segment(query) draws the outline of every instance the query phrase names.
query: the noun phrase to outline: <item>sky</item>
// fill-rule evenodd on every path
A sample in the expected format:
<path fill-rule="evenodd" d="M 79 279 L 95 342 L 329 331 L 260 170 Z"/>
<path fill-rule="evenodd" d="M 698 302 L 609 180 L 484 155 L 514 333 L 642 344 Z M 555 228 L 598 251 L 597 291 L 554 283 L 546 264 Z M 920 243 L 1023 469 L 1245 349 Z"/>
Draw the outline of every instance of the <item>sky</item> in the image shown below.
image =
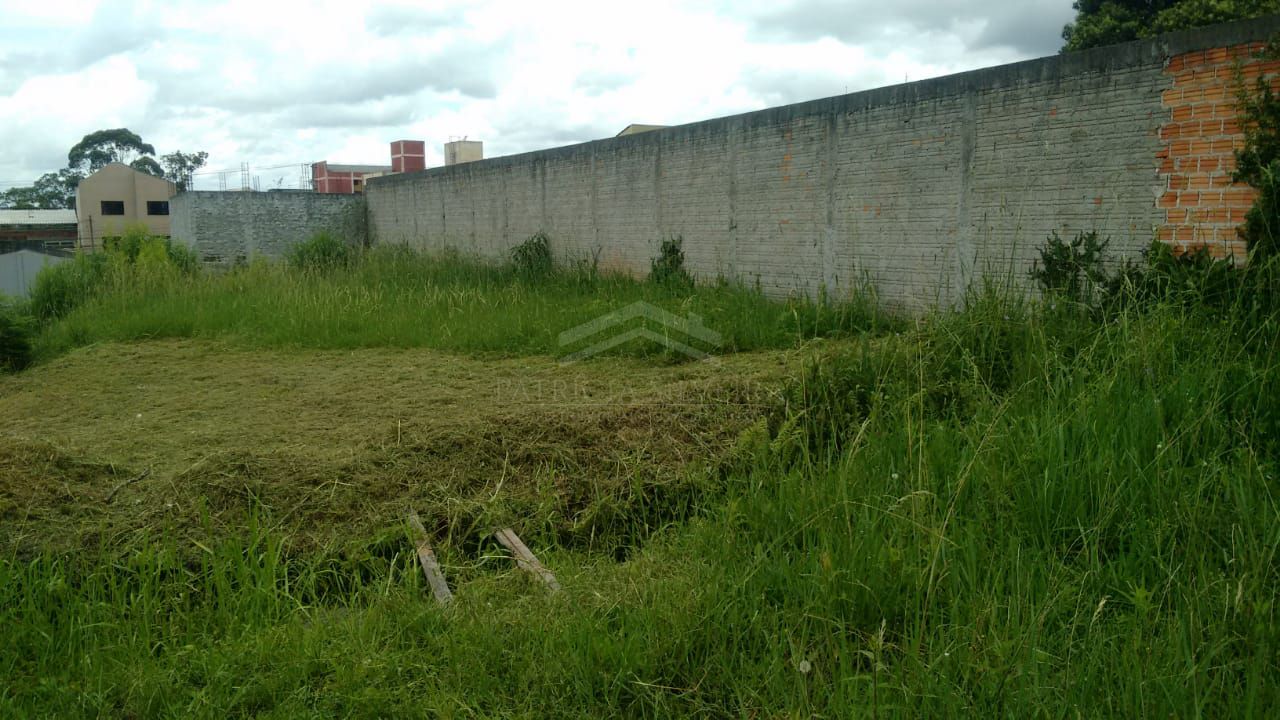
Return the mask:
<path fill-rule="evenodd" d="M 646 2 L 490 0 L 470 2 L 231 0 L 0 0 L 0 188 L 29 184 L 41 174 L 65 167 L 67 150 L 90 131 L 127 126 L 163 152 L 206 150 L 210 161 L 195 187 L 210 189 L 240 185 L 242 163 L 259 188 L 299 187 L 302 165 L 320 161 L 389 165 L 389 142 L 400 139 L 426 140 L 428 167 L 443 164 L 443 143 L 461 137 L 483 141 L 486 158 L 610 137 L 630 123 L 672 125 L 1039 57 L 1058 51 L 1062 26 L 1073 18 L 1070 0 L 652 0 Z"/>

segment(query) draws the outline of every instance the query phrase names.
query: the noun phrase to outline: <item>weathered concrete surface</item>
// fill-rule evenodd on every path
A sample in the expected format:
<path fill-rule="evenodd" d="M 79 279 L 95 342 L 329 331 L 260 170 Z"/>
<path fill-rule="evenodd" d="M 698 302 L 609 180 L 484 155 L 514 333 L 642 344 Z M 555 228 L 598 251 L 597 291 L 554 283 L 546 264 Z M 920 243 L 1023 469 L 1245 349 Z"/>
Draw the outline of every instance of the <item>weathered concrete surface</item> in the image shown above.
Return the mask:
<path fill-rule="evenodd" d="M 1134 254 L 1157 236 L 1167 217 L 1156 205 L 1170 182 L 1161 172 L 1162 126 L 1171 121 L 1161 96 L 1175 81 L 1165 69 L 1172 57 L 1202 49 L 1247 45 L 1280 30 L 1280 18 L 1272 16 L 1064 56 L 1058 56 L 582 144 L 375 179 L 366 188 L 373 241 L 459 250 L 497 258 L 538 230 L 547 232 L 560 261 L 597 257 L 603 266 L 644 274 L 664 237 L 682 235 L 689 268 L 701 277 L 734 276 L 777 295 L 825 288 L 843 293 L 868 278 L 888 302 L 915 307 L 955 300 L 974 279 L 987 273 L 1023 279 L 1047 233 L 1098 229 L 1122 255 Z"/>
<path fill-rule="evenodd" d="M 173 239 L 192 248 L 205 263 L 231 263 L 256 256 L 281 257 L 296 244 L 322 231 L 329 232 L 354 244 L 365 244 L 367 237 L 365 200 L 361 195 L 342 195 L 295 191 L 273 192 L 235 192 L 196 191 L 180 193 L 171 199 L 171 231 Z"/>

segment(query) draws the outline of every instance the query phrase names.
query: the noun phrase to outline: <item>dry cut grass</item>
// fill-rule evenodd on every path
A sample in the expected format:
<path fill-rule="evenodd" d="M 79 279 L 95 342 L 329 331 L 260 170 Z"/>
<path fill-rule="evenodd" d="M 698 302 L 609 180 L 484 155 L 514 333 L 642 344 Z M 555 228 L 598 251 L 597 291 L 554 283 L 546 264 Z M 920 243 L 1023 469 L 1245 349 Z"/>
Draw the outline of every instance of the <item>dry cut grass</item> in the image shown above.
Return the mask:
<path fill-rule="evenodd" d="M 526 532 L 552 535 L 557 542 L 616 550 L 636 540 L 635 518 L 649 512 L 654 523 L 697 490 L 695 465 L 710 473 L 738 434 L 773 401 L 769 391 L 812 349 L 736 354 L 712 362 L 662 366 L 642 359 L 610 358 L 563 366 L 551 358 L 473 359 L 428 350 L 262 351 L 198 341 L 163 341 L 135 345 L 99 344 L 0 383 L 0 538 L 23 553 L 45 549 L 128 545 L 160 532 L 203 543 L 244 527 L 245 514 L 257 512 L 303 547 L 385 536 L 397 539 L 405 508 L 415 506 L 443 537 L 465 542 L 490 524 L 539 518 Z"/>

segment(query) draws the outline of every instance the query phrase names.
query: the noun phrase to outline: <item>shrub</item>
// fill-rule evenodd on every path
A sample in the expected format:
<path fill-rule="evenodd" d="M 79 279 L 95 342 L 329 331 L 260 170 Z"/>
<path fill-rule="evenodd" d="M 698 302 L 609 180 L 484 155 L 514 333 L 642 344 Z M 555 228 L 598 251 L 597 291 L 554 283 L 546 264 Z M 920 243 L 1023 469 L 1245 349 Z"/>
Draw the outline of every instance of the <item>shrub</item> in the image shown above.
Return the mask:
<path fill-rule="evenodd" d="M 81 305 L 99 292 L 106 282 L 109 260 L 107 253 L 77 254 L 71 261 L 47 266 L 40 271 L 31 292 L 30 305 L 33 315 L 42 320 L 50 320 L 62 317 Z"/>
<path fill-rule="evenodd" d="M 30 365 L 32 358 L 32 342 L 33 328 L 29 318 L 10 302 L 0 296 L 0 372 L 16 372 Z"/>
<path fill-rule="evenodd" d="M 135 262 L 143 247 L 150 241 L 154 239 L 146 226 L 140 223 L 132 223 L 126 227 L 122 235 L 104 238 L 103 249 L 108 252 L 121 254 L 130 263 Z"/>
<path fill-rule="evenodd" d="M 199 259 L 195 252 L 186 246 L 174 243 L 170 240 L 166 244 L 166 252 L 170 264 L 185 275 L 193 275 L 199 272 L 201 266 Z"/>
<path fill-rule="evenodd" d="M 649 278 L 654 283 L 666 285 L 693 285 L 693 278 L 684 267 L 685 257 L 682 247 L 683 241 L 681 235 L 664 239 L 661 243 L 658 257 L 653 259 L 651 263 L 651 272 Z"/>
<path fill-rule="evenodd" d="M 522 277 L 531 279 L 546 277 L 552 273 L 554 265 L 549 243 L 549 237 L 544 233 L 539 231 L 513 249 L 511 253 L 511 262 L 517 274 Z"/>
<path fill-rule="evenodd" d="M 1237 105 L 1245 139 L 1243 147 L 1236 151 L 1237 168 L 1233 179 L 1237 182 L 1244 182 L 1258 190 L 1258 197 L 1248 214 L 1240 233 L 1247 244 L 1251 260 L 1280 256 L 1280 100 L 1272 85 L 1274 78 L 1263 75 L 1257 78 L 1251 89 L 1245 82 L 1241 69 L 1237 68 L 1236 81 Z M 1259 58 L 1265 60 L 1280 60 L 1280 42 L 1273 40 Z"/>
<path fill-rule="evenodd" d="M 342 239 L 328 232 L 320 231 L 307 240 L 293 247 L 289 252 L 287 258 L 289 265 L 296 269 L 326 271 L 349 266 L 355 257 L 355 249 Z"/>
<path fill-rule="evenodd" d="M 1078 233 L 1071 241 L 1064 241 L 1055 230 L 1047 239 L 1046 244 L 1039 249 L 1039 260 L 1035 262 L 1030 274 L 1043 290 L 1077 302 L 1088 304 L 1092 302 L 1095 290 L 1106 283 L 1107 277 L 1102 264 L 1103 255 L 1110 240 L 1100 240 L 1096 231 Z"/>

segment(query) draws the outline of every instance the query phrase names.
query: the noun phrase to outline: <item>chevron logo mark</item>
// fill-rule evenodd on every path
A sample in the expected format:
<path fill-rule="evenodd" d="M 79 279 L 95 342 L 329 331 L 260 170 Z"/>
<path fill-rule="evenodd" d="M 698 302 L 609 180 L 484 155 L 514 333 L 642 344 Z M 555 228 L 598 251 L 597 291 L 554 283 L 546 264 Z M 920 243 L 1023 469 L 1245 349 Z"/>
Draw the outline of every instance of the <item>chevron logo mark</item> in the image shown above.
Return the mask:
<path fill-rule="evenodd" d="M 698 345 L 715 350 L 723 343 L 721 335 L 703 325 L 701 316 L 691 313 L 685 318 L 643 301 L 638 301 L 616 311 L 606 314 L 559 334 L 558 341 L 561 348 L 569 348 L 598 337 L 591 345 L 561 357 L 561 363 L 566 364 L 589 358 L 638 338 L 643 338 L 674 351 L 696 359 L 708 359 L 712 355 Z"/>

